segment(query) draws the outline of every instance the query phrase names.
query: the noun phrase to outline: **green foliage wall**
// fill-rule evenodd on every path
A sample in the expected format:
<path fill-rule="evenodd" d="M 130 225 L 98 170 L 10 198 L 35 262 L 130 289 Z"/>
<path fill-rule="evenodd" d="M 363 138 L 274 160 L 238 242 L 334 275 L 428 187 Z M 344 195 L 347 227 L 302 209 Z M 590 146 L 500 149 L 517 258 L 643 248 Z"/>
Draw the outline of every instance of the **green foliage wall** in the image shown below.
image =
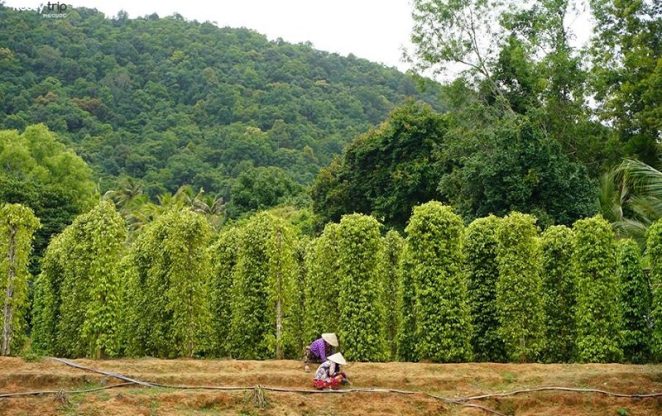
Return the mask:
<path fill-rule="evenodd" d="M 622 321 L 620 286 L 616 270 L 616 250 L 614 234 L 608 222 L 600 216 L 577 221 L 573 227 L 576 240 L 576 249 L 573 259 L 573 265 L 576 276 L 577 292 L 576 324 L 577 330 L 576 347 L 578 360 L 585 362 L 610 362 L 619 361 L 623 358 L 621 333 Z"/>
<path fill-rule="evenodd" d="M 381 287 L 382 301 L 385 311 L 385 318 L 386 338 L 389 354 L 388 359 L 395 360 L 397 356 L 397 340 L 400 316 L 398 308 L 398 297 L 401 291 L 400 285 L 402 280 L 400 276 L 400 263 L 404 244 L 404 240 L 396 230 L 389 230 L 383 238 L 382 247 L 377 272 L 381 282 Z"/>
<path fill-rule="evenodd" d="M 336 282 L 330 280 L 329 285 L 337 284 L 339 288 L 338 299 L 339 318 L 338 323 L 338 333 L 344 355 L 349 361 L 383 361 L 387 356 L 387 349 L 384 322 L 384 307 L 380 291 L 381 283 L 378 274 L 379 253 L 381 249 L 380 224 L 375 218 L 358 214 L 343 216 L 338 229 L 338 244 L 339 278 Z M 330 296 L 329 292 L 322 292 L 317 296 Z"/>
<path fill-rule="evenodd" d="M 249 359 L 282 358 L 286 350 L 291 350 L 294 343 L 291 316 L 291 308 L 297 269 L 295 258 L 296 241 L 294 232 L 286 222 L 267 213 L 260 213 L 251 218 L 242 226 L 234 276 L 231 329 L 231 353 L 234 358 Z"/>
<path fill-rule="evenodd" d="M 204 217 L 187 209 L 177 210 L 173 209 L 160 216 L 144 230 L 133 244 L 128 255 L 126 268 L 129 290 L 124 296 L 125 308 L 129 310 L 125 334 L 128 353 L 134 355 L 148 355 L 167 358 L 182 357 L 191 357 L 210 348 L 209 339 L 212 331 L 208 292 L 211 271 L 209 245 L 211 234 L 210 226 Z"/>
<path fill-rule="evenodd" d="M 543 291 L 544 300 L 546 344 L 543 353 L 544 360 L 550 362 L 568 362 L 574 358 L 575 330 L 575 314 L 576 302 L 575 279 L 572 267 L 572 258 L 574 250 L 574 235 L 571 229 L 564 226 L 551 226 L 541 236 Z"/>
<path fill-rule="evenodd" d="M 472 330 L 466 279 L 463 267 L 463 256 L 462 249 L 464 234 L 464 227 L 461 218 L 454 213 L 451 208 L 435 201 L 415 207 L 406 231 L 412 260 L 414 281 L 416 286 L 416 295 L 417 355 L 419 359 L 443 362 L 456 362 L 468 360 L 471 356 L 471 336 Z"/>
<path fill-rule="evenodd" d="M 500 337 L 498 331 L 499 324 L 496 306 L 496 287 L 499 276 L 499 269 L 497 259 L 498 240 L 497 235 L 500 219 L 494 215 L 474 220 L 467 228 L 464 248 L 468 273 L 467 282 L 472 320 L 474 330 L 472 335 L 473 359 L 479 361 L 499 362 L 507 359 L 503 342 Z"/>
<path fill-rule="evenodd" d="M 211 351 L 213 355 L 221 357 L 229 356 L 229 341 L 233 284 L 233 275 L 237 261 L 239 241 L 239 230 L 236 226 L 221 232 L 210 249 L 211 263 L 211 277 L 209 281 L 209 298 L 212 320 Z"/>
<path fill-rule="evenodd" d="M 52 240 L 46 253 L 43 268 L 35 290 L 35 345 L 54 354 L 75 357 L 84 356 L 97 358 L 119 354 L 120 298 L 120 285 L 118 263 L 124 249 L 126 234 L 124 221 L 109 201 L 103 201 L 89 212 L 80 216 L 56 238 Z"/>
<path fill-rule="evenodd" d="M 515 212 L 504 217 L 498 230 L 499 247 L 498 252 L 499 277 L 496 288 L 496 306 L 500 326 L 498 331 L 505 344 L 506 352 L 509 360 L 519 362 L 533 361 L 538 358 L 544 346 L 544 312 L 541 270 L 541 256 L 534 216 Z"/>
<path fill-rule="evenodd" d="M 662 220 L 658 220 L 648 229 L 647 244 L 647 255 L 651 267 L 650 276 L 653 298 L 652 305 L 653 337 L 651 346 L 654 359 L 658 362 L 662 361 Z"/>
<path fill-rule="evenodd" d="M 20 350 L 26 339 L 27 327 L 25 317 L 28 310 L 28 289 L 30 273 L 28 267 L 34 233 L 40 226 L 40 222 L 31 209 L 19 204 L 1 204 L 0 209 L 0 305 L 2 309 L 2 333 L 0 333 L 0 355 L 9 355 Z"/>
<path fill-rule="evenodd" d="M 650 321 L 652 296 L 649 276 L 645 274 L 642 268 L 641 249 L 635 241 L 630 239 L 618 240 L 617 253 L 617 274 L 619 278 L 623 318 L 623 342 L 622 346 L 625 360 L 637 363 L 646 363 L 650 358 L 651 330 Z"/>
<path fill-rule="evenodd" d="M 338 298 L 340 287 L 338 282 L 340 281 L 339 244 L 338 239 L 339 225 L 335 223 L 328 223 L 319 237 L 312 241 L 307 251 L 305 260 L 306 270 L 306 278 L 304 287 L 305 301 L 304 338 L 306 342 L 310 342 L 319 337 L 322 333 L 339 331 L 339 310 Z"/>

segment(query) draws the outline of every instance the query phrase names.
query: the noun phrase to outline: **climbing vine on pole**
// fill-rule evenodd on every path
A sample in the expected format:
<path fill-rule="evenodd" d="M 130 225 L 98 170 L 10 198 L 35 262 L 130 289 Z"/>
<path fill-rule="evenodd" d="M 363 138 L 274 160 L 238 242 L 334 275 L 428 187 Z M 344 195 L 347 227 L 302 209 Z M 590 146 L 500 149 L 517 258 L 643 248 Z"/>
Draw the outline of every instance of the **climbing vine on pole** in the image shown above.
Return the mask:
<path fill-rule="evenodd" d="M 28 305 L 28 283 L 29 275 L 28 266 L 34 232 L 40 227 L 40 222 L 31 209 L 18 204 L 3 204 L 0 208 L 0 304 L 2 308 L 2 329 L 0 351 L 0 355 L 8 355 L 20 348 L 26 337 L 25 313 Z"/>

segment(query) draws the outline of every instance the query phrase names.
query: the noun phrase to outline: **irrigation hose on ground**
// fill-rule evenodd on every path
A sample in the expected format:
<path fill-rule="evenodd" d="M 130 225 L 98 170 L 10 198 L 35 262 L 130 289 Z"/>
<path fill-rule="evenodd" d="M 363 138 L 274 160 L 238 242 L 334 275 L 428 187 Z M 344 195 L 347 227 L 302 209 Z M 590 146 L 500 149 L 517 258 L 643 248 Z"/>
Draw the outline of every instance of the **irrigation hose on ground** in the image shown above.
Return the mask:
<path fill-rule="evenodd" d="M 172 385 L 155 383 L 128 377 L 122 374 L 100 370 L 84 366 L 72 361 L 60 358 L 51 358 L 54 360 L 71 367 L 104 375 L 122 380 L 122 383 L 95 388 L 80 390 L 49 390 L 9 393 L 0 393 L 0 399 L 31 396 L 73 394 L 89 393 L 114 388 L 135 385 L 151 388 L 163 388 L 177 390 L 205 390 L 228 391 L 252 391 L 261 390 L 275 392 L 306 394 L 339 394 L 362 393 L 412 395 L 421 395 L 441 401 L 448 404 L 476 408 L 492 414 L 504 416 L 504 414 L 489 408 L 469 402 L 494 398 L 498 398 L 536 392 L 555 391 L 578 393 L 589 393 L 600 394 L 612 397 L 640 399 L 662 397 L 662 393 L 627 394 L 597 389 L 548 386 L 535 388 L 514 390 L 509 392 L 450 398 L 419 391 L 404 390 L 385 388 L 352 388 L 340 390 L 319 390 L 295 388 L 260 386 L 212 386 Z"/>

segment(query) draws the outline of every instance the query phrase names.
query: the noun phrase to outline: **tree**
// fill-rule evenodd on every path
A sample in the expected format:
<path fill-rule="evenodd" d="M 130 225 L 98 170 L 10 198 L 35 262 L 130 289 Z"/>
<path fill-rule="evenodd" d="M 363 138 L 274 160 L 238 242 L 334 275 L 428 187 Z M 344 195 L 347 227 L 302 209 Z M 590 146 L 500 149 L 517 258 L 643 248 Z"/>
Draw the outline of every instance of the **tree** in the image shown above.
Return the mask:
<path fill-rule="evenodd" d="M 247 170 L 241 173 L 232 186 L 230 205 L 230 214 L 235 217 L 242 213 L 262 210 L 276 206 L 285 202 L 297 196 L 302 191 L 300 186 L 282 169 L 277 167 L 259 167 Z"/>
<path fill-rule="evenodd" d="M 464 248 L 468 273 L 467 282 L 473 329 L 472 344 L 475 360 L 480 361 L 499 362 L 507 359 L 503 342 L 498 333 L 499 323 L 496 306 L 496 288 L 499 275 L 499 269 L 497 260 L 498 242 L 497 234 L 500 222 L 500 218 L 493 216 L 475 219 L 467 228 Z"/>
<path fill-rule="evenodd" d="M 35 291 L 35 345 L 49 352 L 72 357 L 84 356 L 96 358 L 118 355 L 118 332 L 120 317 L 118 313 L 120 284 L 118 264 L 122 254 L 126 237 L 125 223 L 111 202 L 103 201 L 87 213 L 79 216 L 62 233 L 51 241 L 45 255 L 43 267 Z"/>
<path fill-rule="evenodd" d="M 620 287 L 616 270 L 616 257 L 614 235 L 607 221 L 600 216 L 577 221 L 573 227 L 575 234 L 576 248 L 573 258 L 573 266 L 576 277 L 577 302 L 576 317 L 577 336 L 576 341 L 577 358 L 583 362 L 616 362 L 621 360 L 623 356 L 621 338 L 622 320 Z"/>
<path fill-rule="evenodd" d="M 659 104 L 661 98 L 662 80 L 659 34 L 662 29 L 659 6 L 656 2 L 643 0 L 631 2 L 625 2 L 610 0 L 590 0 L 591 7 L 596 23 L 591 52 L 593 67 L 592 83 L 597 99 L 599 113 L 603 119 L 612 123 L 628 155 L 634 155 L 648 165 L 658 162 L 662 111 Z"/>
<path fill-rule="evenodd" d="M 208 349 L 211 329 L 211 315 L 207 293 L 211 271 L 209 245 L 211 230 L 205 218 L 186 208 L 169 210 L 147 226 L 132 245 L 126 260 L 126 278 L 129 289 L 124 299 L 128 313 L 125 334 L 128 353 L 132 355 L 148 355 L 171 358 L 183 356 L 191 357 Z"/>
<path fill-rule="evenodd" d="M 619 236 L 632 238 L 639 243 L 640 247 L 645 247 L 646 233 L 649 226 L 662 216 L 662 172 L 638 160 L 625 159 L 619 166 L 604 174 L 600 183 L 600 213 L 611 223 L 615 231 Z"/>
<path fill-rule="evenodd" d="M 22 135 L 14 130 L 6 130 L 0 131 L 0 162 L 4 167 L 3 176 L 22 180 L 26 180 L 45 185 L 56 185 L 70 192 L 75 196 L 75 203 L 80 213 L 93 206 L 98 197 L 91 170 L 81 158 L 62 144 L 54 133 L 50 132 L 46 126 L 42 125 L 28 126 Z"/>
<path fill-rule="evenodd" d="M 304 339 L 309 342 L 319 337 L 322 333 L 339 331 L 339 302 L 338 304 L 340 275 L 339 244 L 338 239 L 339 225 L 335 223 L 328 223 L 319 237 L 312 241 L 307 251 L 305 260 L 306 270 L 306 279 L 304 287 L 305 308 L 306 312 L 304 323 Z"/>
<path fill-rule="evenodd" d="M 577 219 L 594 214 L 597 208 L 595 201 L 595 188 L 583 165 L 571 161 L 562 151 L 560 145 L 543 131 L 535 121 L 523 116 L 519 116 L 494 122 L 492 126 L 452 139 L 456 146 L 460 146 L 462 154 L 457 165 L 451 173 L 443 177 L 439 185 L 440 190 L 465 218 L 471 219 L 491 214 L 504 215 L 511 211 L 531 212 L 544 224 L 570 224 Z"/>
<path fill-rule="evenodd" d="M 572 230 L 564 226 L 551 226 L 541 235 L 542 268 L 546 343 L 543 353 L 544 359 L 549 362 L 568 362 L 574 358 L 575 330 L 575 314 L 576 302 L 575 279 L 572 267 L 572 259 L 574 248 L 574 236 Z"/>
<path fill-rule="evenodd" d="M 59 233 L 72 222 L 75 216 L 86 211 L 96 203 L 97 193 L 92 175 L 92 171 L 82 159 L 62 144 L 57 136 L 42 125 L 30 126 L 21 134 L 13 130 L 0 130 L 0 163 L 4 168 L 0 176 L 0 202 L 20 204 L 31 208 L 42 224 L 35 234 L 33 255 L 30 260 L 30 271 L 38 275 L 40 261 L 51 237 Z"/>
<path fill-rule="evenodd" d="M 651 303 L 652 299 L 650 280 L 642 268 L 641 250 L 636 242 L 630 239 L 618 240 L 617 261 L 617 274 L 619 278 L 623 318 L 623 342 L 622 346 L 625 360 L 636 363 L 646 363 L 650 358 L 650 341 L 652 336 L 650 323 L 651 319 Z"/>
<path fill-rule="evenodd" d="M 397 356 L 397 341 L 400 315 L 398 307 L 398 296 L 401 290 L 400 264 L 404 242 L 404 240 L 396 230 L 389 230 L 383 238 L 378 268 L 378 275 L 381 280 L 381 286 L 382 300 L 385 310 L 385 316 L 386 338 L 390 360 L 395 360 Z"/>
<path fill-rule="evenodd" d="M 412 261 L 416 295 L 417 355 L 419 359 L 443 362 L 459 362 L 467 360 L 471 357 L 471 336 L 472 330 L 466 278 L 463 269 L 464 260 L 462 250 L 464 235 L 464 228 L 461 218 L 453 212 L 451 208 L 434 201 L 415 207 L 406 230 Z"/>
<path fill-rule="evenodd" d="M 0 355 L 7 356 L 19 349 L 25 339 L 26 325 L 25 314 L 28 309 L 28 282 L 30 274 L 28 270 L 29 257 L 32 247 L 33 234 L 40 226 L 39 218 L 35 217 L 31 209 L 18 204 L 3 204 L 0 209 L 0 302 L 3 306 L 2 324 L 2 340 Z"/>
<path fill-rule="evenodd" d="M 237 262 L 239 239 L 239 228 L 233 227 L 220 232 L 214 244 L 210 247 L 211 265 L 211 277 L 209 281 L 209 298 L 212 321 L 211 351 L 214 356 L 221 357 L 229 356 L 229 345 L 230 325 L 232 309 L 233 275 Z"/>
<path fill-rule="evenodd" d="M 499 267 L 499 277 L 496 287 L 496 308 L 500 326 L 498 332 L 504 342 L 507 355 L 510 361 L 525 362 L 537 359 L 545 344 L 544 333 L 544 305 L 543 305 L 540 249 L 534 216 L 513 212 L 502 220 L 498 232 L 499 245 L 497 259 Z"/>
<path fill-rule="evenodd" d="M 372 217 L 359 214 L 351 214 L 343 217 L 338 228 L 338 245 L 339 279 L 336 283 L 339 287 L 338 299 L 339 317 L 338 324 L 339 328 L 338 333 L 343 346 L 344 355 L 350 360 L 359 361 L 383 361 L 387 355 L 387 349 L 384 324 L 384 308 L 380 294 L 380 280 L 377 274 L 378 260 L 381 243 L 379 222 Z M 329 282 L 332 286 L 335 282 Z"/>
<path fill-rule="evenodd" d="M 337 221 L 342 214 L 358 212 L 368 215 L 372 214 L 388 225 L 404 228 L 414 206 L 439 196 L 437 189 L 439 174 L 434 163 L 435 153 L 443 143 L 446 126 L 443 116 L 434 112 L 430 106 L 413 102 L 409 102 L 393 111 L 381 125 L 354 139 L 348 146 L 341 161 L 333 163 L 319 174 L 312 190 L 313 208 L 327 220 Z"/>
<path fill-rule="evenodd" d="M 439 72 L 444 71 L 449 64 L 460 64 L 468 68 L 474 74 L 488 80 L 492 80 L 492 64 L 496 58 L 495 54 L 503 40 L 505 34 L 500 24 L 495 24 L 506 6 L 499 7 L 500 4 L 481 0 L 462 1 L 424 0 L 417 0 L 413 2 L 414 9 L 413 13 L 414 23 L 412 41 L 415 47 L 414 55 L 418 58 L 418 64 L 421 69 L 435 69 Z M 498 92 L 496 84 L 491 85 L 492 90 Z"/>
<path fill-rule="evenodd" d="M 647 254 L 651 268 L 650 276 L 652 292 L 652 309 L 651 307 L 653 326 L 653 333 L 651 341 L 651 347 L 653 358 L 656 362 L 662 361 L 662 220 L 658 220 L 648 229 L 647 248 Z"/>
<path fill-rule="evenodd" d="M 291 306 L 293 287 L 297 272 L 295 260 L 295 248 L 296 240 L 292 229 L 286 222 L 267 213 L 259 213 L 248 220 L 243 226 L 241 230 L 237 261 L 234 274 L 234 285 L 232 305 L 231 336 L 231 356 L 242 359 L 262 359 L 272 357 L 282 359 L 285 352 L 293 342 L 291 323 Z"/>

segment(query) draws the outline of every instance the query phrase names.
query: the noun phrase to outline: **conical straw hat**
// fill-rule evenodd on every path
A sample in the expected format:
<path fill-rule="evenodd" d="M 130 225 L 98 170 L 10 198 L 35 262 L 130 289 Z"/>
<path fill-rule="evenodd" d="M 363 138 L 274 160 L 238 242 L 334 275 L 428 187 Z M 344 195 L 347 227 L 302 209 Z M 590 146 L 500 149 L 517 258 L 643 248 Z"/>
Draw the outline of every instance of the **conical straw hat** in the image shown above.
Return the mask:
<path fill-rule="evenodd" d="M 322 333 L 322 338 L 329 344 L 334 347 L 338 347 L 338 340 L 335 333 L 324 333 L 323 335 Z"/>
<path fill-rule="evenodd" d="M 328 361 L 329 360 L 337 364 L 344 365 L 347 363 L 341 353 L 336 353 L 328 357 Z"/>

